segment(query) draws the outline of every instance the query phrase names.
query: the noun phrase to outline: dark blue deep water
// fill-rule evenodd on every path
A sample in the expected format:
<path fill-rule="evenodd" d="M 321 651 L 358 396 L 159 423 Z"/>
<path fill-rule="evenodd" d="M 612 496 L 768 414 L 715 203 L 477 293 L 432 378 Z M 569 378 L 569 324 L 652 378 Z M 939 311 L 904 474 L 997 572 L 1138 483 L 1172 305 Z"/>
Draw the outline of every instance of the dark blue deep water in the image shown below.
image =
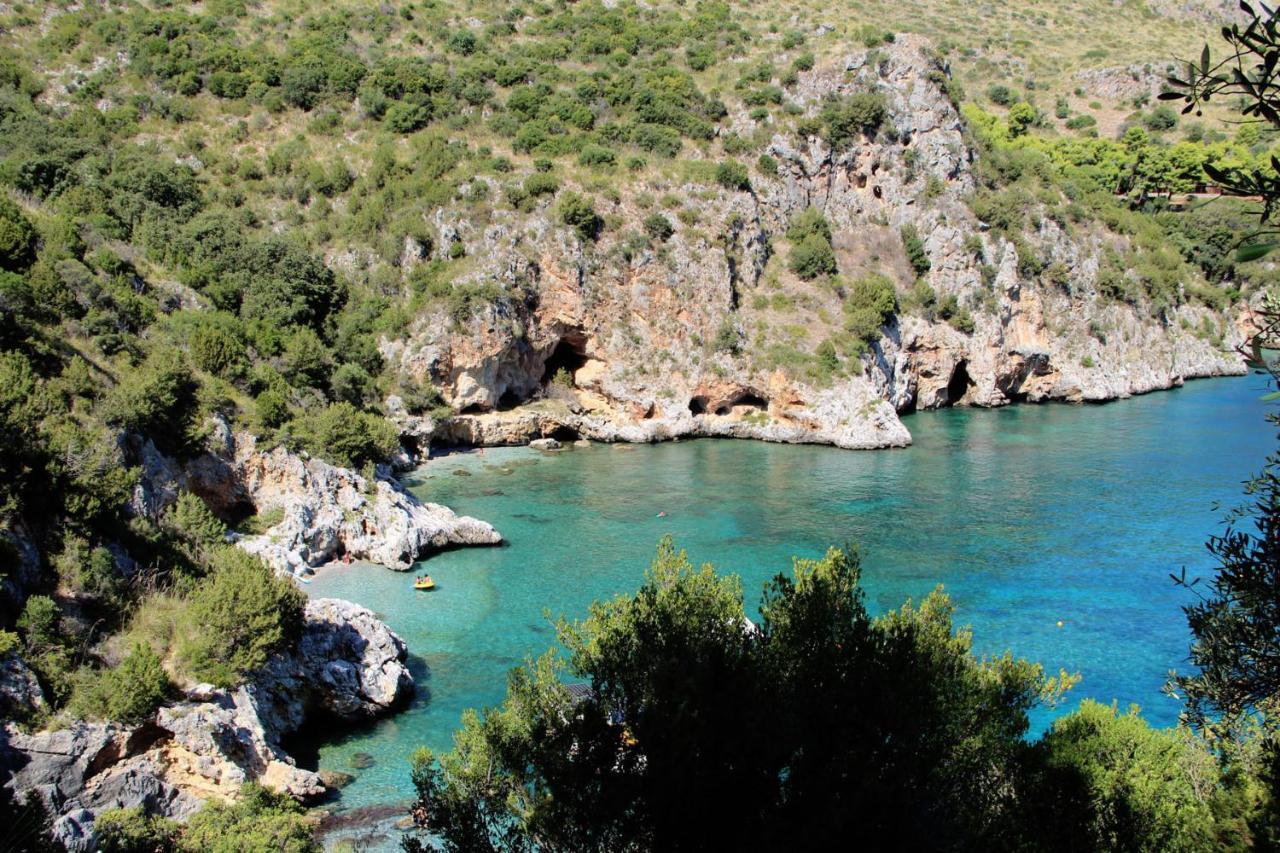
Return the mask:
<path fill-rule="evenodd" d="M 818 556 L 832 543 L 857 542 L 864 553 L 864 578 L 872 608 L 882 612 L 942 584 L 958 605 L 957 623 L 972 626 L 978 653 L 1012 652 L 1083 675 L 1064 708 L 1086 697 L 1137 704 L 1154 724 L 1174 724 L 1179 704 L 1160 689 L 1171 669 L 1185 666 L 1188 636 L 1180 608 L 1189 596 L 1168 580 L 1171 572 L 1205 573 L 1213 565 L 1202 543 L 1241 498 L 1241 485 L 1275 445 L 1275 432 L 1264 420 L 1263 379 L 1255 377 L 1194 382 L 1184 388 L 1102 406 L 1051 405 L 922 413 L 906 419 L 916 443 L 909 449 L 871 452 L 704 439 L 649 446 L 594 446 L 546 455 L 524 449 L 495 449 L 434 459 L 409 481 L 416 495 L 493 522 L 511 543 L 497 549 L 462 549 L 432 556 L 425 564 L 440 586 L 428 595 L 411 590 L 412 576 L 360 565 L 323 570 L 308 588 L 309 595 L 345 597 L 377 610 L 411 646 L 421 691 L 410 711 L 321 745 L 318 766 L 347 770 L 352 754 L 367 751 L 375 760 L 341 796 L 347 808 L 402 801 L 412 796 L 406 757 L 418 744 L 447 749 L 462 710 L 500 702 L 507 670 L 555 642 L 549 614 L 582 617 L 591 600 L 635 590 L 659 537 L 670 532 L 694 560 L 741 574 L 752 614 L 765 578 L 789 568 L 791 555 Z M 1039 728 L 1063 709 L 1038 715 Z"/>

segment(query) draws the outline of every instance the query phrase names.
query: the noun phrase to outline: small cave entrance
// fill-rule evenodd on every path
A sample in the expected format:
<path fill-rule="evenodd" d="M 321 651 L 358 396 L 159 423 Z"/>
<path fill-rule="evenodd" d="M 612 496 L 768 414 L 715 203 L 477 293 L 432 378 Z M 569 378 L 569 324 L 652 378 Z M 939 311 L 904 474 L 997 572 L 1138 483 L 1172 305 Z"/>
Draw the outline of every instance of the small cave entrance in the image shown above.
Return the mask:
<path fill-rule="evenodd" d="M 473 403 L 462 408 L 459 412 L 460 415 L 472 415 L 481 414 L 487 411 L 488 409 L 483 403 Z"/>
<path fill-rule="evenodd" d="M 767 411 L 769 403 L 767 399 L 751 391 L 744 391 L 725 401 L 715 408 L 716 415 L 730 415 L 735 407 L 746 407 L 753 408 L 759 411 Z"/>
<path fill-rule="evenodd" d="M 508 411 L 517 407 L 523 402 L 522 398 L 512 390 L 508 389 L 501 394 L 495 407 L 497 411 Z"/>
<path fill-rule="evenodd" d="M 577 430 L 567 425 L 561 424 L 555 427 L 547 436 L 563 443 L 575 442 L 579 440 L 581 436 Z"/>
<path fill-rule="evenodd" d="M 691 413 L 695 415 L 701 415 L 707 413 L 708 399 L 706 396 L 699 395 L 691 398 L 688 404 L 688 408 Z"/>
<path fill-rule="evenodd" d="M 954 367 L 946 388 L 946 396 L 948 405 L 954 405 L 961 400 L 971 387 L 975 384 L 970 377 L 967 368 L 967 363 L 966 359 L 961 359 Z"/>
<path fill-rule="evenodd" d="M 580 332 L 568 332 L 559 340 L 545 361 L 541 383 L 545 387 L 553 383 L 562 370 L 567 374 L 571 381 L 575 373 L 584 366 L 588 360 L 586 353 L 586 336 Z"/>

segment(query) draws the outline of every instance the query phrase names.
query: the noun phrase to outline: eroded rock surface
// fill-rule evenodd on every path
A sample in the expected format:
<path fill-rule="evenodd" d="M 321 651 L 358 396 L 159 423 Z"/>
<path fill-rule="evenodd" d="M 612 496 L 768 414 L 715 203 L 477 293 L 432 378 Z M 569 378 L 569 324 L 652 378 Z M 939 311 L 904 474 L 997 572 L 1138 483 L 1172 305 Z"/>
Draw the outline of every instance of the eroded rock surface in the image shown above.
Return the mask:
<path fill-rule="evenodd" d="M 704 434 L 865 448 L 903 445 L 911 439 L 896 413 L 950 405 L 998 406 L 1024 400 L 1106 400 L 1180 384 L 1187 378 L 1243 372 L 1231 349 L 1238 332 L 1206 308 L 1185 306 L 1162 313 L 1107 298 L 1099 290 L 1099 259 L 1128 243 L 1098 223 L 1076 223 L 1068 234 L 1048 210 L 1030 217 L 1039 224 L 1022 238 L 1041 262 L 1041 272 L 1021 272 L 1016 245 L 978 221 L 969 206 L 977 156 L 947 91 L 946 65 L 923 39 L 905 35 L 893 43 L 803 72 L 789 94 L 806 115 L 815 117 L 828 97 L 872 91 L 883 94 L 889 114 L 880 133 L 835 151 L 820 137 L 778 132 L 767 147 L 778 175 L 754 174 L 749 192 L 693 183 L 656 187 L 673 198 L 692 200 L 669 240 L 645 246 L 625 243 L 651 212 L 628 195 L 595 199 L 599 213 L 617 222 L 594 244 L 560 228 L 546 205 L 529 212 L 496 208 L 485 222 L 459 220 L 444 206 L 426 217 L 430 225 L 465 246 L 469 263 L 458 284 L 499 285 L 505 297 L 461 325 L 440 311 L 417 316 L 406 337 L 381 341 L 382 355 L 409 378 L 442 387 L 455 416 L 431 422 L 396 413 L 405 435 L 447 444 L 522 444 L 540 437 L 644 442 Z M 797 281 L 777 259 L 789 221 L 808 206 L 819 209 L 830 225 L 839 273 L 847 281 L 876 271 L 892 278 L 904 305 L 916 277 L 900 237 L 904 225 L 918 232 L 930 265 L 923 277 L 939 301 L 953 299 L 973 314 L 971 332 L 904 311 L 864 354 L 850 355 L 824 380 L 792 365 L 841 332 L 843 298 L 832 289 Z M 730 116 L 724 132 L 752 136 L 757 125 L 746 113 Z"/>
<path fill-rule="evenodd" d="M 413 691 L 405 644 L 366 608 L 337 599 L 321 599 L 307 603 L 304 633 L 294 653 L 276 656 L 253 682 L 229 691 L 203 685 L 189 691 L 187 700 L 161 708 L 153 720 L 135 727 L 81 721 L 55 731 L 27 733 L 8 723 L 0 731 L 0 769 L 5 770 L 5 783 L 21 795 L 31 791 L 42 797 L 56 816 L 55 832 L 70 850 L 94 850 L 92 823 L 106 809 L 141 806 L 152 813 L 183 819 L 198 809 L 206 798 L 231 799 L 245 781 L 256 781 L 306 802 L 322 798 L 329 789 L 320 774 L 299 768 L 281 746 L 281 739 L 319 716 L 350 720 L 385 714 L 404 703 Z"/>
<path fill-rule="evenodd" d="M 137 512 L 158 515 L 184 490 L 196 492 L 223 516 L 278 512 L 281 519 L 260 535 L 241 537 L 237 543 L 280 571 L 299 573 L 341 557 L 365 560 L 404 571 L 429 550 L 456 545 L 489 545 L 501 542 L 501 536 L 489 523 L 456 514 L 446 506 L 418 501 L 382 468 L 373 480 L 357 472 L 278 447 L 264 451 L 248 433 L 233 433 L 224 421 L 215 419 L 207 453 L 183 465 L 160 453 L 149 440 L 133 450 L 144 472 L 133 503 Z"/>

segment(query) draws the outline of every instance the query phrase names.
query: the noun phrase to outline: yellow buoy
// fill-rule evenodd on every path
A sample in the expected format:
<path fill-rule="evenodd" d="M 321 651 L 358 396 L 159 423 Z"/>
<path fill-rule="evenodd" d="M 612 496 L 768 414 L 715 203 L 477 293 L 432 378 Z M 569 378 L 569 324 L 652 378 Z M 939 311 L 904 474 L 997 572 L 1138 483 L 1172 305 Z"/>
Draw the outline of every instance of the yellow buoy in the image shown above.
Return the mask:
<path fill-rule="evenodd" d="M 1062 628 L 1064 626 L 1064 622 L 1062 620 L 1058 620 L 1060 621 L 1057 621 L 1056 625 L 1058 628 Z"/>

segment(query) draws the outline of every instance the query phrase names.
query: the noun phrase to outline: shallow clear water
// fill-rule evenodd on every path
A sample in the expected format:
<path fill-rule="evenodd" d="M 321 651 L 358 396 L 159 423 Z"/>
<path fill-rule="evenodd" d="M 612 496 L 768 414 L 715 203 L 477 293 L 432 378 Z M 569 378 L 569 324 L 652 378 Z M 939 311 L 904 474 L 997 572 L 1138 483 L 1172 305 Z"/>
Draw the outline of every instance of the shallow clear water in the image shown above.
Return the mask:
<path fill-rule="evenodd" d="M 410 645 L 421 690 L 410 711 L 318 746 L 318 766 L 347 770 L 353 753 L 368 752 L 375 760 L 341 796 L 345 808 L 401 801 L 412 795 L 406 758 L 418 744 L 447 749 L 463 709 L 500 702 L 507 670 L 555 642 L 549 616 L 581 617 L 590 601 L 636 589 L 659 537 L 669 532 L 693 559 L 741 574 L 752 614 L 765 578 L 789 568 L 791 555 L 817 556 L 831 543 L 858 542 L 863 550 L 865 583 L 873 609 L 883 612 L 942 583 L 958 605 L 958 623 L 972 625 L 979 653 L 1005 650 L 1084 675 L 1067 707 L 1086 697 L 1140 704 L 1153 723 L 1172 724 L 1179 705 L 1160 691 L 1169 669 L 1184 665 L 1188 637 L 1179 607 L 1188 599 L 1167 577 L 1184 566 L 1193 574 L 1213 567 L 1202 542 L 1240 497 L 1240 485 L 1275 445 L 1274 432 L 1264 421 L 1261 377 L 1193 382 L 1182 389 L 1103 406 L 1052 405 L 923 413 L 907 419 L 916 444 L 905 450 L 866 452 L 724 440 L 702 440 L 637 447 L 598 445 L 545 455 L 522 448 L 453 455 L 428 463 L 409 483 L 416 495 L 493 522 L 511 544 L 500 548 L 461 549 L 432 556 L 424 565 L 439 585 L 431 594 L 412 591 L 412 576 L 362 564 L 325 570 L 306 588 L 309 595 L 347 598 L 375 609 Z"/>

